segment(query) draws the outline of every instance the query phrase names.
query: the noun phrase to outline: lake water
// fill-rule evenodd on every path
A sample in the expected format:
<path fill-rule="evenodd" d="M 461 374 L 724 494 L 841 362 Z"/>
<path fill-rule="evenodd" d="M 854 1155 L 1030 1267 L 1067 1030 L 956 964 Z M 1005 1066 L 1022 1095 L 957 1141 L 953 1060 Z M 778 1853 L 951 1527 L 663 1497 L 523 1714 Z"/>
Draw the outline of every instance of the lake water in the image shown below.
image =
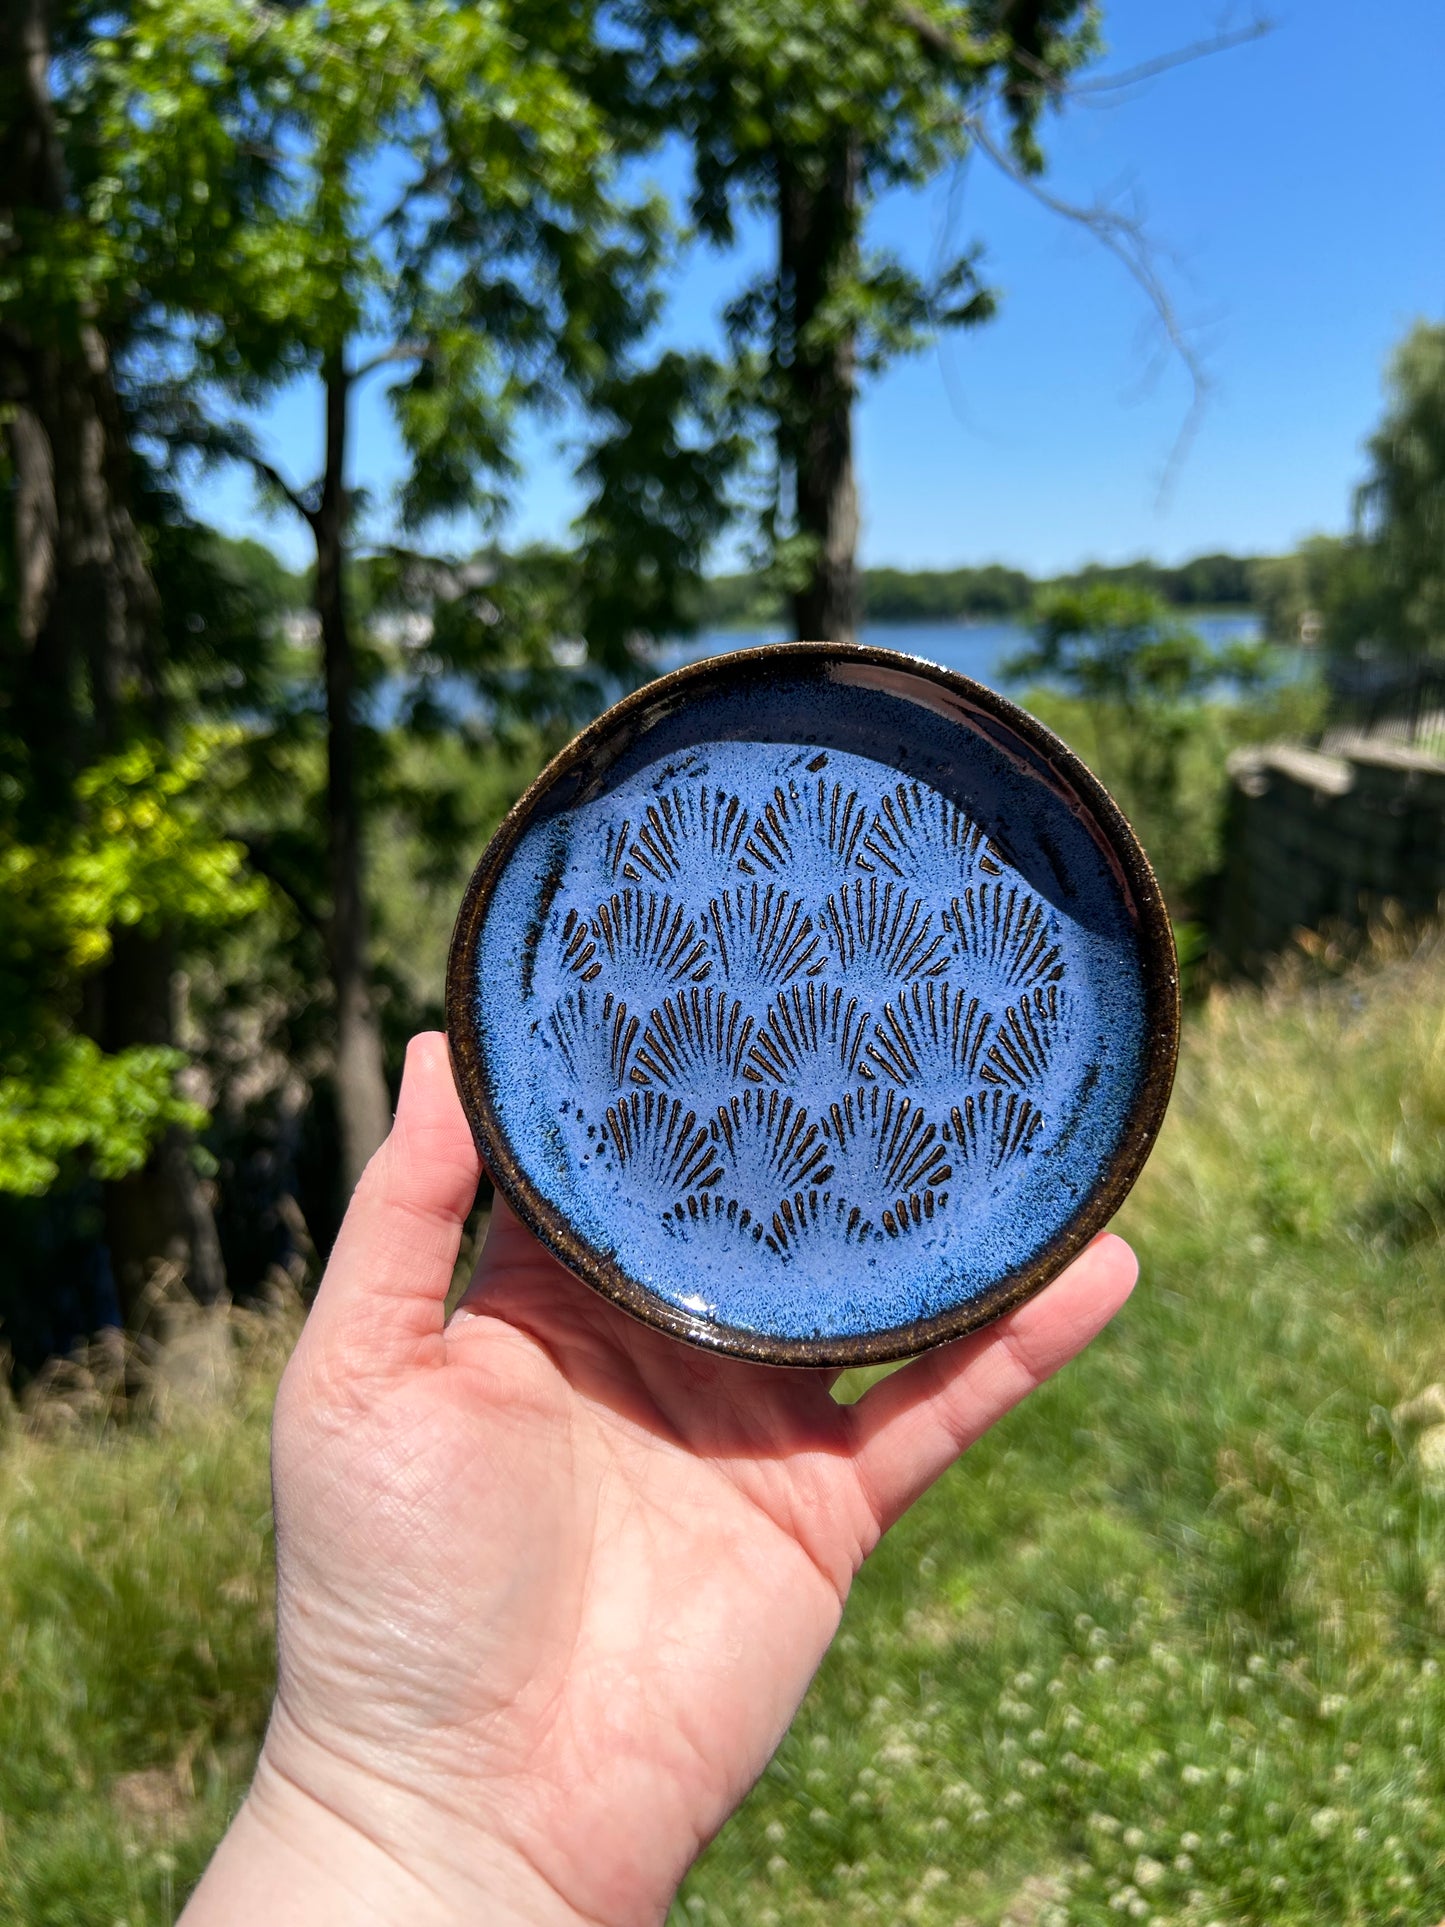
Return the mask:
<path fill-rule="evenodd" d="M 1031 646 L 1031 632 L 1023 625 L 1001 622 L 864 625 L 860 641 L 918 657 L 1002 691 L 1019 692 L 1004 672 L 1005 664 Z M 787 639 L 787 632 L 780 626 L 766 630 L 715 630 L 663 645 L 654 654 L 657 667 L 663 671 L 714 656 Z M 1210 644 L 1221 648 L 1231 642 L 1258 640 L 1260 620 L 1252 613 L 1219 613 L 1194 617 L 1191 623 Z M 429 684 L 430 696 L 458 719 L 484 716 L 488 706 L 472 685 L 460 676 L 446 675 Z M 378 727 L 392 727 L 403 712 L 408 685 L 405 677 L 388 677 L 369 695 L 368 720 Z"/>
<path fill-rule="evenodd" d="M 1011 687 L 1003 666 L 1030 646 L 1032 637 L 1026 626 L 1006 622 L 957 622 L 918 624 L 864 624 L 859 641 L 919 657 L 998 689 Z M 688 640 L 666 644 L 657 653 L 660 668 L 670 669 L 710 656 L 785 640 L 788 633 L 781 627 L 757 631 L 726 630 L 706 632 Z M 1189 619 L 1192 626 L 1215 648 L 1239 641 L 1252 642 L 1260 637 L 1260 620 L 1253 612 L 1204 614 Z"/>

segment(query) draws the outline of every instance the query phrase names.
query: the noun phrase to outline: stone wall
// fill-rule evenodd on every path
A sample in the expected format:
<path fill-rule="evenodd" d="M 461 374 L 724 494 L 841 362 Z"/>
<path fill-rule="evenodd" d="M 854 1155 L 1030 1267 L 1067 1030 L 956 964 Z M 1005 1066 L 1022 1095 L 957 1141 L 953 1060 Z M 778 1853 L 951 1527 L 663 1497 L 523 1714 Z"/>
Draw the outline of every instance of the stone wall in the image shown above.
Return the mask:
<path fill-rule="evenodd" d="M 1445 895 L 1445 760 L 1412 748 L 1356 740 L 1321 751 L 1281 743 L 1238 753 L 1230 762 L 1231 793 L 1226 833 L 1226 860 L 1216 921 L 1216 942 L 1225 961 L 1239 968 L 1256 971 L 1300 929 L 1313 929 L 1338 918 L 1355 924 L 1388 899 L 1412 914 L 1430 914 Z"/>

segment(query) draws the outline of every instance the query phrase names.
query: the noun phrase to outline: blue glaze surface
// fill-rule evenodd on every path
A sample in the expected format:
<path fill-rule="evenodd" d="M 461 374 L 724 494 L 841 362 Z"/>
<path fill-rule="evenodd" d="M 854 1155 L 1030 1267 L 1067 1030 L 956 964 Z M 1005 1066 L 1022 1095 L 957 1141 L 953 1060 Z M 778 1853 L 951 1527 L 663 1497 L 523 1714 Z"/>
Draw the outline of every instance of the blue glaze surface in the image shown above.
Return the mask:
<path fill-rule="evenodd" d="M 534 1189 L 635 1282 L 690 1318 L 787 1339 L 871 1335 L 969 1304 L 1027 1265 L 1073 1217 L 1115 1154 L 1139 1090 L 1146 1037 L 1145 993 L 1134 908 L 1116 858 L 1086 809 L 1042 756 L 992 714 L 922 676 L 846 662 L 735 684 L 677 707 L 547 794 L 495 882 L 476 946 L 477 1045 L 495 1117 Z"/>

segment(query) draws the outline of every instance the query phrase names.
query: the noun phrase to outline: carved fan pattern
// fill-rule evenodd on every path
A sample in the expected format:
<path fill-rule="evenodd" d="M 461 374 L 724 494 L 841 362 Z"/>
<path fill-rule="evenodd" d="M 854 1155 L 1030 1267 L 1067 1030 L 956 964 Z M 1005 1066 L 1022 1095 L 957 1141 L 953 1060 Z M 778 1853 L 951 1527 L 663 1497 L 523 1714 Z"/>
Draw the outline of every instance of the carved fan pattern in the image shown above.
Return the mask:
<path fill-rule="evenodd" d="M 608 823 L 599 855 L 605 880 L 595 896 L 556 903 L 546 929 L 556 996 L 533 1032 L 560 1063 L 565 1130 L 581 1129 L 585 1161 L 612 1173 L 618 1195 L 682 1242 L 717 1255 L 752 1252 L 782 1266 L 823 1265 L 898 1243 L 968 1232 L 970 1203 L 1017 1173 L 1050 1139 L 1050 1073 L 1073 1022 L 1062 933 L 1056 910 L 1012 868 L 1005 852 L 957 803 L 915 778 L 886 781 L 871 793 L 838 774 L 825 751 L 785 757 L 752 796 L 683 770 Z"/>

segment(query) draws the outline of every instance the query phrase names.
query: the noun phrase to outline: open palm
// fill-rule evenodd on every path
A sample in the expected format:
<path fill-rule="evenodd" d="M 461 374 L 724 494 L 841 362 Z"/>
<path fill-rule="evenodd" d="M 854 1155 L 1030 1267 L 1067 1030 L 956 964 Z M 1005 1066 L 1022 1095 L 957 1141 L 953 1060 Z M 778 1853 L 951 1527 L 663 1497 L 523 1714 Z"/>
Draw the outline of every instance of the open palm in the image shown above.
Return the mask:
<path fill-rule="evenodd" d="M 480 1171 L 439 1035 L 414 1041 L 395 1130 L 363 1179 L 278 1401 L 275 1439 L 281 1672 L 264 1769 L 413 1869 L 430 1859 L 449 1892 L 472 1878 L 479 1893 L 500 1865 L 537 1896 L 529 1910 L 487 1917 L 634 1923 L 660 1920 L 688 1863 L 741 1799 L 777 1744 L 836 1628 L 852 1577 L 882 1533 L 978 1434 L 1089 1341 L 1129 1293 L 1134 1260 L 1119 1239 L 1100 1238 L 1050 1290 L 984 1333 L 929 1355 L 883 1381 L 851 1408 L 833 1402 L 830 1374 L 758 1367 L 689 1349 L 634 1322 L 578 1283 L 498 1204 L 477 1278 L 449 1325 L 443 1303 Z"/>

